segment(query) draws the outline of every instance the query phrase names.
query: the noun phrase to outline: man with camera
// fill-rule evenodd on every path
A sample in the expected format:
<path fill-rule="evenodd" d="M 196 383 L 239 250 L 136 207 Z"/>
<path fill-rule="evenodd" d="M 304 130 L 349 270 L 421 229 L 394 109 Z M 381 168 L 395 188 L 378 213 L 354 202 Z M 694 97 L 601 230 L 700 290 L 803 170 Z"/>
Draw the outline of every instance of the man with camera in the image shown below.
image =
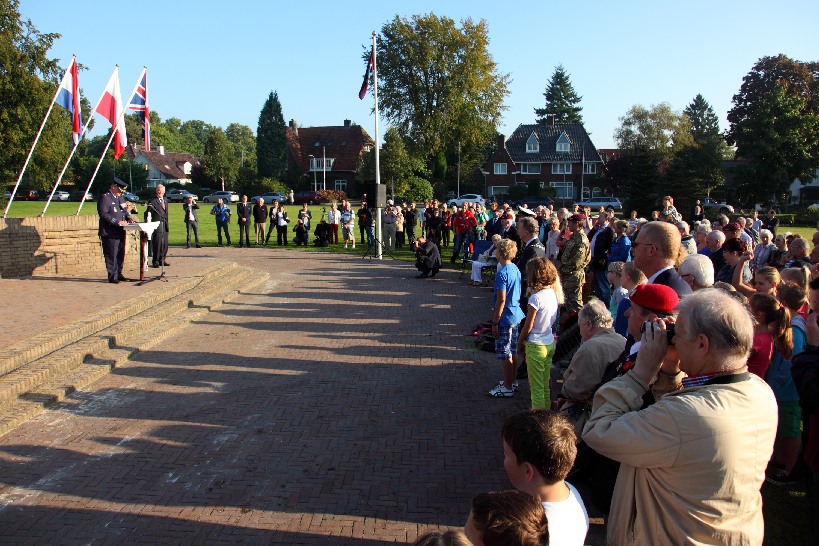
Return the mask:
<path fill-rule="evenodd" d="M 747 370 L 746 361 L 753 342 L 754 328 L 750 314 L 738 301 L 718 290 L 706 289 L 685 297 L 679 304 L 674 338 L 669 345 L 668 325 L 676 323 L 673 319 L 657 319 L 644 325 L 635 366 L 625 374 L 602 386 L 595 395 L 592 413 L 584 429 L 583 440 L 596 451 L 621 463 L 608 520 L 608 543 L 613 544 L 676 544 L 689 543 L 762 544 L 764 529 L 760 489 L 772 451 L 777 424 L 776 402 L 770 387 Z M 644 396 L 651 390 L 658 401 L 644 407 Z"/>

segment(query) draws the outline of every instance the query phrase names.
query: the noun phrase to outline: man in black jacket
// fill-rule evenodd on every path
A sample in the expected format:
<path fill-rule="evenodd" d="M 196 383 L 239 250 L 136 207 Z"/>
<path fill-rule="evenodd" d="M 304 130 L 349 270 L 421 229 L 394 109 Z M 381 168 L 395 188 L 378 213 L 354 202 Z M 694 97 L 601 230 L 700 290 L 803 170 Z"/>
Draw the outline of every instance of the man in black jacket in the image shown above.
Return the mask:
<path fill-rule="evenodd" d="M 438 248 L 433 241 L 427 239 L 422 233 L 416 240 L 417 249 L 416 252 L 416 267 L 421 273 L 415 278 L 423 278 L 434 277 L 438 272 L 442 264 L 440 253 Z"/>
<path fill-rule="evenodd" d="M 201 247 L 198 237 L 198 216 L 195 210 L 199 208 L 199 206 L 194 200 L 192 195 L 189 195 L 183 205 L 183 211 L 186 227 L 186 232 L 187 236 L 186 243 L 186 248 L 190 248 L 191 240 L 191 230 L 194 233 L 196 249 Z"/>
<path fill-rule="evenodd" d="M 238 218 L 237 222 L 239 226 L 239 246 L 240 248 L 244 246 L 250 247 L 249 238 L 249 227 L 253 212 L 253 210 L 246 195 L 243 195 L 240 203 L 237 204 L 237 214 Z"/>
<path fill-rule="evenodd" d="M 123 191 L 127 188 L 127 184 L 115 176 L 109 191 L 99 197 L 97 205 L 99 217 L 99 228 L 98 233 L 100 237 L 108 276 L 108 282 L 115 284 L 129 280 L 122 276 L 126 241 L 123 227 L 132 221 L 127 209 L 125 200 L 122 196 Z"/>
<path fill-rule="evenodd" d="M 256 238 L 256 245 L 258 246 L 260 242 L 265 243 L 265 228 L 268 216 L 268 210 L 263 198 L 260 197 L 257 202 L 253 207 L 253 215 Z"/>
<path fill-rule="evenodd" d="M 152 262 L 151 267 L 157 268 L 161 265 L 167 266 L 171 265 L 166 261 L 166 257 L 168 246 L 168 233 L 169 229 L 168 220 L 168 203 L 166 198 L 164 198 L 165 190 L 164 185 L 160 184 L 156 186 L 156 197 L 149 199 L 144 215 L 147 222 L 148 213 L 151 215 L 151 221 L 156 221 L 161 222 L 154 232 L 151 239 L 152 249 Z"/>
<path fill-rule="evenodd" d="M 640 230 L 632 247 L 632 252 L 635 265 L 647 276 L 647 284 L 660 284 L 670 287 L 681 297 L 692 293 L 692 289 L 679 275 L 674 267 L 680 250 L 681 236 L 678 229 L 670 223 L 658 221 L 646 223 Z"/>
<path fill-rule="evenodd" d="M 609 219 L 607 214 L 599 214 L 596 219 L 595 226 L 589 234 L 591 254 L 590 270 L 593 276 L 592 283 L 594 295 L 604 303 L 607 307 L 610 305 L 611 289 L 607 276 L 608 260 L 608 253 L 611 249 L 612 244 L 614 237 L 614 231 L 609 224 Z"/>

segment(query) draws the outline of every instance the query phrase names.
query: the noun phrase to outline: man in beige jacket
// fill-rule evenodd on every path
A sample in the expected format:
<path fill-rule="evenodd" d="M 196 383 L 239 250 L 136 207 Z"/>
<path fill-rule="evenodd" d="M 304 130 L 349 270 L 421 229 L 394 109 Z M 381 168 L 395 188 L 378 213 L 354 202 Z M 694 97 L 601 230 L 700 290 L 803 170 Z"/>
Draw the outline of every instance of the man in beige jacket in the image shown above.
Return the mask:
<path fill-rule="evenodd" d="M 766 383 L 747 371 L 746 360 L 752 344 L 753 330 L 751 317 L 739 302 L 716 289 L 705 289 L 681 299 L 673 345 L 667 345 L 667 321 L 647 322 L 634 369 L 601 387 L 596 394 L 591 415 L 582 435 L 585 442 L 598 452 L 621 463 L 608 522 L 608 544 L 762 544 L 764 533 L 760 489 L 772 450 L 777 423 L 776 400 Z M 643 395 L 650 387 L 658 401 L 642 410 Z"/>

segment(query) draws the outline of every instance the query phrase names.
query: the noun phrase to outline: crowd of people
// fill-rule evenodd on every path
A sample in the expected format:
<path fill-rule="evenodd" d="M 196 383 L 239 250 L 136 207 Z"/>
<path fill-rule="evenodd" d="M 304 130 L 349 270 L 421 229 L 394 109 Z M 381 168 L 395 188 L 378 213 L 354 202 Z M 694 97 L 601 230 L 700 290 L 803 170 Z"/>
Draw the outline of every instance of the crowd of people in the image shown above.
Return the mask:
<path fill-rule="evenodd" d="M 479 232 L 470 214 L 459 211 L 470 231 L 457 238 L 468 244 L 486 238 L 492 246 L 473 261 L 472 285 L 480 286 L 485 268 L 494 274 L 491 326 L 502 380 L 487 393 L 501 399 L 515 396 L 521 379 L 528 375 L 532 412 L 542 411 L 563 422 L 577 442 L 566 477 L 588 484 L 592 502 L 607 515 L 608 541 L 613 544 L 718 543 L 761 544 L 764 533 L 761 490 L 763 482 L 785 487 L 804 477 L 811 497 L 811 522 L 819 526 L 816 500 L 819 471 L 819 321 L 819 250 L 798 234 L 782 233 L 776 213 L 706 219 L 698 202 L 686 222 L 669 195 L 649 221 L 632 212 L 629 220 L 617 220 L 611 211 L 496 206 Z M 581 544 L 586 529 L 577 518 L 550 519 L 547 509 L 548 536 L 551 544 Z M 575 321 L 582 340 L 564 371 L 551 368 L 560 328 Z M 508 460 L 524 465 L 523 455 L 510 456 L 505 435 L 506 469 L 514 486 L 544 501 L 544 490 L 520 486 Z M 465 534 L 486 538 L 487 523 L 475 515 L 475 503 Z M 566 481 L 559 500 L 573 499 L 573 489 Z M 533 537 L 522 542 L 490 542 L 500 544 L 540 544 Z M 538 476 L 537 468 L 525 468 L 519 476 Z M 536 520 L 529 517 L 527 528 L 538 529 Z M 464 251 L 456 242 L 453 257 Z M 819 242 L 819 226 L 812 243 Z"/>

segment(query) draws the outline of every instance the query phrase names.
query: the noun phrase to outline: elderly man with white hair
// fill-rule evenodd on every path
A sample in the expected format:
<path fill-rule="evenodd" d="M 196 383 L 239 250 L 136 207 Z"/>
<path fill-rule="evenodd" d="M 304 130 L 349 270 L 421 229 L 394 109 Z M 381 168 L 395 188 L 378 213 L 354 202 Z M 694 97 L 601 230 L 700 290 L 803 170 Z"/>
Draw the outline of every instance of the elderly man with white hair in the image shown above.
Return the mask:
<path fill-rule="evenodd" d="M 694 237 L 690 233 L 690 227 L 688 223 L 684 221 L 678 221 L 676 225 L 681 235 L 681 245 L 689 255 L 697 253 L 697 246 Z"/>
<path fill-rule="evenodd" d="M 686 281 L 694 292 L 711 287 L 714 283 L 714 278 L 715 274 L 713 264 L 709 258 L 701 254 L 691 254 L 685 258 L 679 268 L 679 273 L 682 279 Z"/>
<path fill-rule="evenodd" d="M 645 322 L 639 352 L 633 369 L 601 387 L 595 395 L 592 413 L 584 429 L 583 440 L 596 451 L 620 463 L 608 525 L 608 544 L 761 544 L 765 533 L 760 490 L 772 451 L 777 425 L 777 406 L 772 390 L 763 380 L 748 372 L 746 363 L 754 338 L 753 320 L 742 304 L 719 290 L 707 288 L 680 300 L 672 345 L 668 340 L 670 319 Z M 657 402 L 644 408 L 643 395 L 652 389 Z"/>
<path fill-rule="evenodd" d="M 713 264 L 715 271 L 718 271 L 726 264 L 723 256 L 722 247 L 726 239 L 725 234 L 719 230 L 715 230 L 708 233 L 706 237 L 706 247 L 709 251 L 707 253 L 701 252 L 710 258 Z"/>
<path fill-rule="evenodd" d="M 758 270 L 767 265 L 769 265 L 772 251 L 776 250 L 776 246 L 773 242 L 773 235 L 768 229 L 762 229 L 759 233 L 759 244 L 755 247 L 752 262 L 754 271 Z"/>

